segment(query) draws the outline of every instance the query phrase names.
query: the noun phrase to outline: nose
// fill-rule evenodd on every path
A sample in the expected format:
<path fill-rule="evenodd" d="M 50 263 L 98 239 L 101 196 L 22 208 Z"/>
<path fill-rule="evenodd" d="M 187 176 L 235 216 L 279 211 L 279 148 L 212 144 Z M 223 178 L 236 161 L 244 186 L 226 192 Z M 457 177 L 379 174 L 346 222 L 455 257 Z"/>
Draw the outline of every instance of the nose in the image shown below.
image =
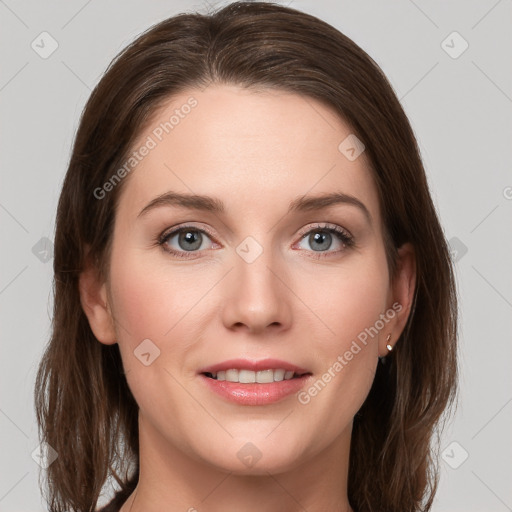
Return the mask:
<path fill-rule="evenodd" d="M 291 322 L 291 306 L 290 301 L 293 294 L 287 284 L 287 274 L 284 262 L 277 257 L 273 257 L 271 251 L 264 251 L 253 261 L 247 260 L 237 254 L 234 259 L 234 267 L 227 277 L 224 292 L 224 304 L 222 308 L 223 323 L 227 329 L 245 331 L 255 334 L 260 334 L 270 330 L 274 333 L 288 329 Z"/>

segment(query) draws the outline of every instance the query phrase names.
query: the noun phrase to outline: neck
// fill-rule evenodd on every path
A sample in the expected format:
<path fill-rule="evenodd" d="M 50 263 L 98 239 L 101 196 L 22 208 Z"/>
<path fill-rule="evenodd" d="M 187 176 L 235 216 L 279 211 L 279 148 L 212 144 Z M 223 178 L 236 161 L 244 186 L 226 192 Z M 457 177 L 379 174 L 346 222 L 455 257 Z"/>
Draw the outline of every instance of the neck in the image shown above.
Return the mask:
<path fill-rule="evenodd" d="M 120 512 L 159 512 L 163 510 L 180 510 L 188 512 L 199 512 L 203 510 L 210 512 L 224 512 L 228 510 L 243 510 L 247 512 L 280 512 L 284 509 L 290 512 L 352 512 L 347 496 L 347 483 L 351 428 L 351 424 L 333 443 L 300 464 L 290 465 L 290 470 L 279 472 L 267 471 L 263 464 L 253 474 L 244 474 L 226 471 L 193 457 L 166 441 L 146 422 L 142 420 L 139 413 L 139 442 L 140 464 L 139 481 L 137 487 L 122 507 Z"/>

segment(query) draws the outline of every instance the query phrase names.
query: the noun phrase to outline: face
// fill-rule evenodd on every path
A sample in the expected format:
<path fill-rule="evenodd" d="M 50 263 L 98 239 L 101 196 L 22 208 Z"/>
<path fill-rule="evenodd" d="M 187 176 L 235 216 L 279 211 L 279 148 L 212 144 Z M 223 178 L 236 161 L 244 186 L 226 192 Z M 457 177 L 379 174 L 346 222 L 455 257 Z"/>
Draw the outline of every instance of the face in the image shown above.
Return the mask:
<path fill-rule="evenodd" d="M 157 112 L 134 146 L 139 156 L 118 201 L 111 256 L 111 271 L 105 290 L 115 332 L 102 331 L 98 317 L 90 322 L 101 343 L 118 342 L 128 383 L 140 409 L 141 424 L 161 450 L 177 449 L 190 457 L 230 472 L 255 473 L 284 471 L 315 456 L 350 435 L 352 420 L 371 388 L 379 354 L 384 356 L 387 334 L 396 340 L 404 320 L 402 281 L 389 281 L 378 196 L 365 153 L 349 151 L 351 130 L 331 109 L 312 99 L 280 91 L 250 91 L 227 85 L 212 85 L 203 91 L 192 89 L 174 97 Z M 179 200 L 170 193 L 211 197 L 210 201 Z M 228 376 L 264 382 L 240 384 L 219 380 Z M 218 365 L 233 359 L 241 360 L 223 366 L 245 371 L 223 373 Z M 278 381 L 283 372 L 269 369 L 293 371 L 294 377 Z M 246 456 L 261 457 L 256 465 L 247 464 Z M 337 201 L 313 199 L 337 196 Z"/>

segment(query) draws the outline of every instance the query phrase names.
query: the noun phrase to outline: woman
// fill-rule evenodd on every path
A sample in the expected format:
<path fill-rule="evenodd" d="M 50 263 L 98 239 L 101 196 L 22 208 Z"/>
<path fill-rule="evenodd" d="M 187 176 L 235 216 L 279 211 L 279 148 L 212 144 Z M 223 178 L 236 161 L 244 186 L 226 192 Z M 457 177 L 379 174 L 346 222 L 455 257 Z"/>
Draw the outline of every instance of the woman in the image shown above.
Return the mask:
<path fill-rule="evenodd" d="M 238 1 L 211 15 L 183 14 L 161 22 L 142 35 L 115 59 L 90 97 L 82 116 L 58 206 L 55 241 L 55 292 L 53 332 L 37 376 L 35 399 L 41 438 L 59 454 L 47 471 L 49 510 L 95 510 L 105 484 L 115 478 L 119 490 L 103 511 L 219 510 L 430 511 L 438 479 L 434 433 L 456 398 L 457 303 L 449 251 L 430 196 L 415 137 L 391 86 L 371 58 L 343 34 L 317 18 L 276 4 Z"/>

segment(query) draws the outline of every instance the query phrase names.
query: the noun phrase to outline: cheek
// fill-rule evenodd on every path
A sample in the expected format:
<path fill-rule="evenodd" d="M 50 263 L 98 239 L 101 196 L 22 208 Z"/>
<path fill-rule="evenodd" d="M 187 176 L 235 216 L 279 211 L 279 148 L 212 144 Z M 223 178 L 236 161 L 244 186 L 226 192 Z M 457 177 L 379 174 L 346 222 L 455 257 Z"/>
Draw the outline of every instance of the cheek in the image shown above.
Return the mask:
<path fill-rule="evenodd" d="M 314 318 L 310 332 L 315 333 L 315 352 L 320 370 L 310 388 L 306 389 L 298 398 L 300 403 L 307 406 L 313 415 L 322 415 L 324 410 L 330 410 L 329 417 L 324 426 L 333 436 L 339 430 L 339 426 L 348 423 L 363 403 L 373 382 L 377 361 L 379 336 L 386 335 L 386 324 L 382 322 L 381 315 L 385 313 L 389 282 L 386 261 L 384 253 L 375 252 L 371 257 L 351 262 L 354 264 L 339 267 L 332 272 L 314 280 L 315 287 L 303 288 L 302 292 L 318 318 Z"/>
<path fill-rule="evenodd" d="M 332 357 L 333 353 L 343 348 L 359 335 L 374 325 L 385 310 L 389 287 L 387 265 L 384 254 L 377 253 L 367 258 L 354 258 L 333 268 L 328 271 L 316 272 L 297 278 L 297 294 L 309 308 L 308 316 L 312 316 L 312 325 L 326 353 Z"/>
<path fill-rule="evenodd" d="M 344 340 L 351 339 L 365 339 L 361 334 L 374 325 L 385 308 L 388 289 L 387 282 L 383 277 L 381 272 L 375 268 L 373 273 L 371 268 L 366 267 L 365 271 L 360 273 L 354 272 L 340 284 L 340 291 L 337 295 L 337 299 L 333 299 L 333 303 L 337 303 L 337 308 L 332 311 L 332 319 L 336 324 L 336 331 Z"/>
<path fill-rule="evenodd" d="M 171 269 L 160 261 L 155 264 L 155 260 L 136 253 L 117 260 L 116 265 L 112 264 L 111 283 L 111 288 L 114 301 L 116 318 L 119 324 L 118 331 L 123 339 L 129 339 L 131 343 L 139 343 L 146 338 L 153 339 L 157 342 L 174 337 L 172 332 L 180 329 L 182 321 L 212 285 L 205 280 L 194 278 L 194 274 L 178 267 Z M 199 273 L 202 277 L 205 273 Z"/>
<path fill-rule="evenodd" d="M 206 280 L 194 280 L 194 275 L 179 268 L 170 269 L 166 262 L 157 262 L 141 252 L 132 250 L 132 252 L 119 250 L 117 254 L 113 251 L 110 279 L 110 286 L 119 347 L 128 384 L 141 410 L 147 411 L 153 409 L 158 401 L 165 398 L 174 403 L 179 403 L 183 398 L 180 386 L 172 386 L 173 380 L 169 374 L 176 375 L 187 355 L 189 347 L 198 336 L 194 326 L 192 313 L 197 311 L 200 305 L 199 301 L 213 285 Z M 161 393 L 165 385 L 169 386 L 166 393 Z M 162 412 L 165 404 L 161 403 L 158 409 Z M 158 397 L 154 394 L 157 389 L 160 393 Z M 145 353 L 150 354 L 144 361 Z"/>

